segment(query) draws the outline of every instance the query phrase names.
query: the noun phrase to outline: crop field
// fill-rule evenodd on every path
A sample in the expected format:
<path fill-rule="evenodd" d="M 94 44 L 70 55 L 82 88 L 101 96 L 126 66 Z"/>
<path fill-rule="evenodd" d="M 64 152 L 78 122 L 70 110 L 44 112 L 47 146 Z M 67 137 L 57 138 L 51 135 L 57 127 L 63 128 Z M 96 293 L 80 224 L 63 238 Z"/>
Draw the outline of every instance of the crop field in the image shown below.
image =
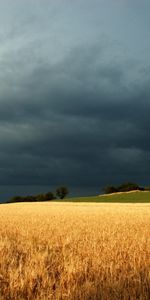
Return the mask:
<path fill-rule="evenodd" d="M 119 300 L 148 300 L 150 295 L 150 204 L 142 203 L 138 204 L 132 203 L 95 203 L 42 202 L 38 203 L 28 203 L 6 204 L 0 205 L 0 300 L 21 300 L 26 299 L 31 300 L 46 300 L 50 299 L 55 300 Z"/>

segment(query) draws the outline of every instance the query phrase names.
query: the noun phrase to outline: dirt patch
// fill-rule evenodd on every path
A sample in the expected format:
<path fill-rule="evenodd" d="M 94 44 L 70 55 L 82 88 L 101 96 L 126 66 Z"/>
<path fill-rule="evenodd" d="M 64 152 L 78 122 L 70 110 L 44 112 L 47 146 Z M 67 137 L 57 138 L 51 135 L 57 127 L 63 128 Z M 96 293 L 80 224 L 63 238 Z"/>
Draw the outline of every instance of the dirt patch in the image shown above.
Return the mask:
<path fill-rule="evenodd" d="M 98 195 L 99 197 L 106 196 L 114 195 L 121 194 L 135 193 L 138 193 L 149 192 L 147 191 L 133 190 L 132 191 L 120 192 L 109 193 L 107 194 Z"/>

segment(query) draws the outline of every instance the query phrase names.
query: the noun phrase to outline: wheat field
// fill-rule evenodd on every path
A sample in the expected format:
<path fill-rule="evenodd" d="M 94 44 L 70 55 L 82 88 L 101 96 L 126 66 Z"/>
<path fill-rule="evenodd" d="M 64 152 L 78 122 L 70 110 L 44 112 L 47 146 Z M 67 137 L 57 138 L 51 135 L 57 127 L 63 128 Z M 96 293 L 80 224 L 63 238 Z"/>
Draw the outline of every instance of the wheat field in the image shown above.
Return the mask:
<path fill-rule="evenodd" d="M 21 203 L 0 205 L 0 300 L 19 300 L 26 299 L 45 300 L 49 299 L 58 300 L 62 300 L 66 299 L 73 300 L 126 300 L 130 299 L 149 300 L 150 294 L 150 204 L 140 204 L 68 203 L 45 202 L 43 203 Z"/>

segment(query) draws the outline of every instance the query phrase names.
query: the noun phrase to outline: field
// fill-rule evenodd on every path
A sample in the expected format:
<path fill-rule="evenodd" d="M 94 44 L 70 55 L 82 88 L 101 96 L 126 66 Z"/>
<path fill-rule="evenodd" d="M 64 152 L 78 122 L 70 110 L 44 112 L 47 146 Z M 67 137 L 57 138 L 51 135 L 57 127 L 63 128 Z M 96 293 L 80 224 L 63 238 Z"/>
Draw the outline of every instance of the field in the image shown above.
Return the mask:
<path fill-rule="evenodd" d="M 71 198 L 65 199 L 65 201 L 70 202 L 93 202 L 97 203 L 97 202 L 101 203 L 105 202 L 106 203 L 150 203 L 150 191 L 130 191 L 132 192 L 127 192 L 108 194 L 103 194 L 99 196 L 89 197 Z"/>
<path fill-rule="evenodd" d="M 46 202 L 42 203 L 28 203 L 6 204 L 0 205 L 0 300 L 19 300 L 26 299 L 45 300 L 49 299 L 58 300 L 62 300 L 66 299 L 71 300 L 134 300 L 149 300 L 150 291 L 150 204 L 104 203 L 91 203 Z"/>

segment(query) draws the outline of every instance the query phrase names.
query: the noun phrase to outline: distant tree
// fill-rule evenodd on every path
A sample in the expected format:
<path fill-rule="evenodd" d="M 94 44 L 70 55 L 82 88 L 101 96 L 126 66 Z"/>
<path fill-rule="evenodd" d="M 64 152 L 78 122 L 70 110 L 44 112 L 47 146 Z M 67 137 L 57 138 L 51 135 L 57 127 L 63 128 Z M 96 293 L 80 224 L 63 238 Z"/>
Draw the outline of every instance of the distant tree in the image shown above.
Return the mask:
<path fill-rule="evenodd" d="M 36 200 L 36 201 L 40 202 L 41 201 L 46 201 L 47 200 L 45 196 L 45 194 L 39 194 L 35 196 Z"/>
<path fill-rule="evenodd" d="M 145 187 L 140 187 L 140 190 L 146 191 L 150 191 L 150 186 L 143 186 Z"/>
<path fill-rule="evenodd" d="M 139 190 L 142 191 L 148 190 L 145 188 L 147 187 L 140 186 L 139 185 Z M 150 188 L 149 189 L 150 191 Z"/>
<path fill-rule="evenodd" d="M 8 200 L 8 203 L 11 203 L 22 202 L 22 197 L 20 196 L 14 196 Z"/>
<path fill-rule="evenodd" d="M 8 203 L 23 202 L 35 202 L 36 200 L 35 196 L 15 196 L 9 199 L 11 200 L 8 200 Z"/>
<path fill-rule="evenodd" d="M 132 182 L 126 182 L 128 183 L 124 183 L 119 186 L 111 186 L 113 185 L 107 186 L 103 189 L 106 194 L 120 192 L 125 192 L 135 190 L 143 190 L 145 189 L 141 187 L 137 184 Z"/>
<path fill-rule="evenodd" d="M 15 196 L 11 198 L 6 202 L 8 203 L 23 202 L 27 202 L 46 201 L 56 199 L 56 197 L 54 193 L 50 191 L 51 192 L 48 192 L 44 194 L 33 195 L 23 196 Z M 56 193 L 57 196 L 62 199 L 68 194 L 68 190 L 67 187 L 63 186 L 60 186 L 62 187 L 57 188 Z"/>
<path fill-rule="evenodd" d="M 45 200 L 52 200 L 56 198 L 53 192 L 47 192 L 45 195 Z"/>
<path fill-rule="evenodd" d="M 106 194 L 114 193 L 118 192 L 118 191 L 117 187 L 110 185 L 111 186 L 107 186 L 103 189 Z"/>
<path fill-rule="evenodd" d="M 131 182 L 126 182 L 128 183 L 124 183 L 118 187 L 118 191 L 121 192 L 123 192 L 135 190 L 139 190 L 140 188 L 138 184 Z"/>
<path fill-rule="evenodd" d="M 56 189 L 56 194 L 60 199 L 64 199 L 69 192 L 67 187 L 63 186 L 60 187 Z"/>
<path fill-rule="evenodd" d="M 24 203 L 25 202 L 35 202 L 36 201 L 36 197 L 37 196 L 30 195 L 22 197 Z"/>

